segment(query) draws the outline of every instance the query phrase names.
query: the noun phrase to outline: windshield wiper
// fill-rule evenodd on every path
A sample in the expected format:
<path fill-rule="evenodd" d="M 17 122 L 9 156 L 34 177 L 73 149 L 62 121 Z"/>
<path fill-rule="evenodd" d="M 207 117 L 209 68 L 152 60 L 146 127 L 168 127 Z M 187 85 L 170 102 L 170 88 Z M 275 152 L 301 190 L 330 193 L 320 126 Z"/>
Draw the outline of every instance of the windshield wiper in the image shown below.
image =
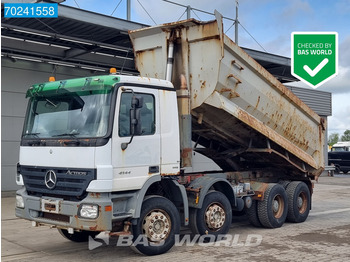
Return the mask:
<path fill-rule="evenodd" d="M 68 136 L 75 138 L 77 137 L 75 136 L 81 134 L 77 132 L 72 132 L 74 133 L 64 133 L 56 135 L 51 136 L 53 137 L 57 137 Z"/>
<path fill-rule="evenodd" d="M 39 136 L 37 136 L 41 133 L 26 133 L 21 137 L 30 136 L 35 136 L 33 137 L 39 138 Z"/>
<path fill-rule="evenodd" d="M 53 102 L 47 98 L 44 99 L 50 104 L 56 108 L 57 108 L 58 105 Z"/>

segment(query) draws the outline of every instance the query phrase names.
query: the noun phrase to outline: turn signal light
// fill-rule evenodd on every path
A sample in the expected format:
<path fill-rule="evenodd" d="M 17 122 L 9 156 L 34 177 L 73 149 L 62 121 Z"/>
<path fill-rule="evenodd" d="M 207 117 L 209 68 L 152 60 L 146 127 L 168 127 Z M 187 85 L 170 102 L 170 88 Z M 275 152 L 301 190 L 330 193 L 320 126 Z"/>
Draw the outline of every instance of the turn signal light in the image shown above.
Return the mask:
<path fill-rule="evenodd" d="M 53 82 L 57 80 L 54 79 L 56 78 L 52 76 L 50 77 L 49 78 L 49 82 Z"/>

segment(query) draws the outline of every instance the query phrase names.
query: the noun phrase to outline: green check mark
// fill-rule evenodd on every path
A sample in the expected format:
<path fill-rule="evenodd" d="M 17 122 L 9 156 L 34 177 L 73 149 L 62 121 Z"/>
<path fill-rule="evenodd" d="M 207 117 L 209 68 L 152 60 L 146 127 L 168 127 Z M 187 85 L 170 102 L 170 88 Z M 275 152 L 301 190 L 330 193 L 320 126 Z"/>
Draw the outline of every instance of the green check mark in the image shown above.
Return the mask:
<path fill-rule="evenodd" d="M 325 65 L 329 62 L 328 58 L 326 58 L 322 60 L 320 64 L 317 65 L 315 69 L 311 70 L 309 66 L 308 65 L 304 65 L 303 68 L 311 77 L 314 77 Z"/>

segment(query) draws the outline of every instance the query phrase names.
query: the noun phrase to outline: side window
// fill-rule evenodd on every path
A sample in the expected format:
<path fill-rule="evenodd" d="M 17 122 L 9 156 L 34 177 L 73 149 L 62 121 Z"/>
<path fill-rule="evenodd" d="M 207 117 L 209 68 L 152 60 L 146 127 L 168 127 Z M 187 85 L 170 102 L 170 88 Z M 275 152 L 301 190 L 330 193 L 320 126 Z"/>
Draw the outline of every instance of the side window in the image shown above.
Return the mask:
<path fill-rule="evenodd" d="M 146 94 L 136 93 L 137 96 L 143 97 L 143 105 L 140 109 L 140 114 L 141 128 L 142 132 L 141 135 L 151 135 L 155 133 L 155 102 L 154 96 L 150 94 Z M 133 94 L 128 92 L 124 92 L 121 96 L 120 108 L 119 109 L 119 136 L 124 137 L 131 136 L 130 129 L 130 117 L 131 103 Z"/>

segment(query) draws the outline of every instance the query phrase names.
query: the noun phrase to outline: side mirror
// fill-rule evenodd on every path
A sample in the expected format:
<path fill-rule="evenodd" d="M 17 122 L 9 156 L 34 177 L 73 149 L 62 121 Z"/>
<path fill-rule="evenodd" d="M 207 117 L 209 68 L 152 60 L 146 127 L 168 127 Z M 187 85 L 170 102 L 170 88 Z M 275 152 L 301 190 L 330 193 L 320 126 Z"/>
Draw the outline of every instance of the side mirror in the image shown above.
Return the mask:
<path fill-rule="evenodd" d="M 141 127 L 141 116 L 140 111 L 143 106 L 143 97 L 134 95 L 132 98 L 131 104 L 130 115 L 130 132 L 132 136 L 136 135 L 140 135 L 142 131 Z"/>
<path fill-rule="evenodd" d="M 132 141 L 135 135 L 140 135 L 142 134 L 141 115 L 140 111 L 144 104 L 142 96 L 139 96 L 135 95 L 132 89 L 125 89 L 122 91 L 131 91 L 133 95 L 131 100 L 130 119 L 130 131 L 131 137 L 129 142 L 127 143 L 122 143 L 121 146 L 121 150 L 125 150 Z"/>
<path fill-rule="evenodd" d="M 144 97 L 140 96 L 133 95 L 131 103 L 131 107 L 134 109 L 139 109 L 143 107 L 143 98 Z"/>

